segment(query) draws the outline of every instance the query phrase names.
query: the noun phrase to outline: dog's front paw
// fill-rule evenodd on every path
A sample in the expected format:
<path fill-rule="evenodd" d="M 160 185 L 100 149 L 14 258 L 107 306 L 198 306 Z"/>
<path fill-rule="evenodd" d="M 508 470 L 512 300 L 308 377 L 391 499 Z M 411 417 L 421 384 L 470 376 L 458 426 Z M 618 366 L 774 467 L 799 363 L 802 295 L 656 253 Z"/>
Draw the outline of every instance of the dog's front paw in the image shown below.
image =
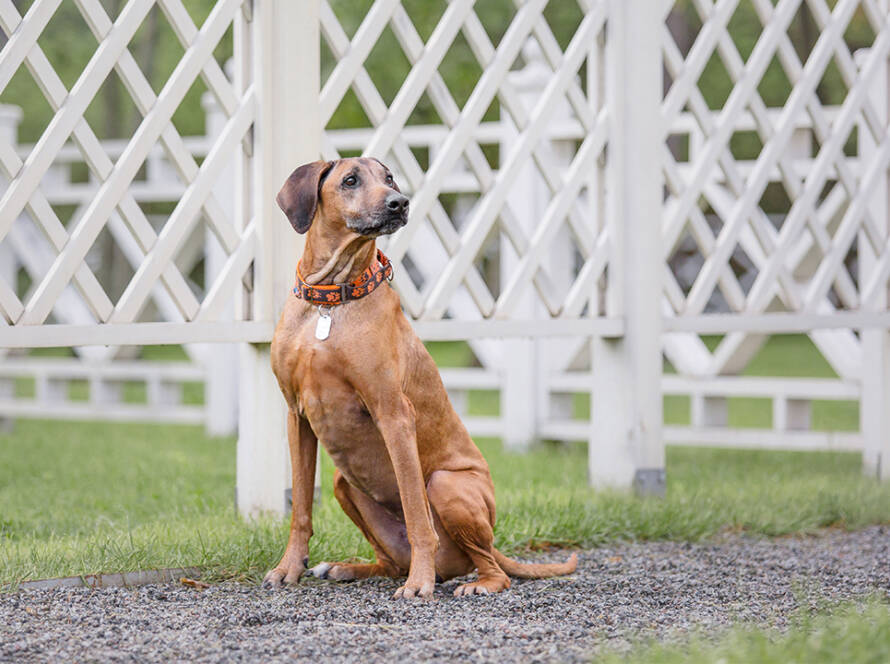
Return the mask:
<path fill-rule="evenodd" d="M 297 583 L 305 571 L 308 562 L 308 558 L 299 559 L 293 560 L 286 555 L 279 565 L 268 572 L 265 576 L 261 586 L 265 589 L 277 589 L 282 587 L 282 585 Z"/>
<path fill-rule="evenodd" d="M 426 599 L 432 597 L 435 584 L 435 577 L 421 580 L 414 580 L 411 575 L 404 585 L 397 589 L 393 596 L 394 599 L 404 599 L 419 598 Z"/>

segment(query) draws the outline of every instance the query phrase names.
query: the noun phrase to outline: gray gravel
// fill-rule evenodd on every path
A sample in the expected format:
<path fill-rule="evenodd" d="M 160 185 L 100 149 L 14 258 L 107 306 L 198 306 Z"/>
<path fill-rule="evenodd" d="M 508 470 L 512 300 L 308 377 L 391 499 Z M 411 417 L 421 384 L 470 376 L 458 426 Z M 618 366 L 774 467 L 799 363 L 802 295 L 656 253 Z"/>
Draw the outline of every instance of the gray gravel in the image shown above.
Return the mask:
<path fill-rule="evenodd" d="M 284 591 L 270 592 L 253 585 L 226 583 L 202 591 L 177 585 L 154 585 L 135 588 L 37 590 L 0 596 L 0 661 L 362 661 L 589 661 L 591 654 L 604 648 L 624 648 L 642 636 L 674 640 L 695 627 L 711 631 L 737 621 L 782 627 L 794 609 L 860 597 L 875 592 L 890 596 L 890 527 L 882 526 L 851 533 L 828 530 L 815 536 L 769 540 L 733 535 L 698 544 L 662 542 L 618 544 L 581 553 L 580 569 L 569 578 L 514 582 L 510 591 L 492 596 L 452 598 L 456 580 L 439 586 L 434 601 L 397 602 L 389 599 L 398 582 L 380 579 L 344 584 L 313 580 Z M 540 559 L 561 559 L 562 551 Z"/>

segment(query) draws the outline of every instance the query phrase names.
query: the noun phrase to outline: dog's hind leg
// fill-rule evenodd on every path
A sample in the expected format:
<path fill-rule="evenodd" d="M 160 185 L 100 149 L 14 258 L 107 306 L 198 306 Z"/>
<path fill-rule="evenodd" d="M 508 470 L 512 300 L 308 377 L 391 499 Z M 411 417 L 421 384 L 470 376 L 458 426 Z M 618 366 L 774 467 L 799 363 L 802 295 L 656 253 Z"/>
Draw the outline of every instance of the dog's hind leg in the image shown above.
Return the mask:
<path fill-rule="evenodd" d="M 407 575 L 411 554 L 405 523 L 392 513 L 352 486 L 340 472 L 336 471 L 334 477 L 334 494 L 344 511 L 356 525 L 374 549 L 378 561 L 371 564 L 341 563 L 322 562 L 308 571 L 319 578 L 328 578 L 345 581 L 379 576 L 396 577 Z"/>
<path fill-rule="evenodd" d="M 494 514 L 493 487 L 490 479 L 474 471 L 436 471 L 431 475 L 427 485 L 427 491 L 430 503 L 436 515 L 451 539 L 472 562 L 478 573 L 478 581 L 459 586 L 454 592 L 455 596 L 495 593 L 510 588 L 510 580 L 495 560 L 493 552 L 493 530 Z"/>

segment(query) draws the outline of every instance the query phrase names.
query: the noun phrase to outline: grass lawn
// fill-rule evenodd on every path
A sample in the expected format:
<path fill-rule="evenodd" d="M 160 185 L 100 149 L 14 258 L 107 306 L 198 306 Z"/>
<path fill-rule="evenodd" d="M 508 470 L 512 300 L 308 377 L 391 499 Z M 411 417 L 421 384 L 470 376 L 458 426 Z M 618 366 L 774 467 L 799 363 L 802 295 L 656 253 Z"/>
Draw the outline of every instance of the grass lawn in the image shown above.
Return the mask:
<path fill-rule="evenodd" d="M 192 565 L 204 566 L 216 577 L 258 579 L 281 555 L 287 533 L 284 521 L 242 522 L 233 511 L 235 440 L 207 438 L 200 427 L 126 424 L 19 421 L 12 433 L 0 434 L 0 584 L 61 575 Z M 697 539 L 730 527 L 768 535 L 804 531 L 828 525 L 857 526 L 890 520 L 890 486 L 862 478 L 859 455 L 839 453 L 788 453 L 670 448 L 667 456 L 668 487 L 666 500 L 642 499 L 618 493 L 594 492 L 585 486 L 586 458 L 584 446 L 539 446 L 524 456 L 505 452 L 497 441 L 483 440 L 479 443 L 493 469 L 499 510 L 496 532 L 498 546 L 508 551 L 545 545 L 588 546 L 616 538 Z M 370 549 L 331 495 L 332 465 L 323 454 L 323 496 L 316 510 L 311 560 L 370 557 Z"/>
<path fill-rule="evenodd" d="M 852 604 L 844 605 L 814 615 L 800 613 L 785 634 L 775 631 L 737 627 L 715 638 L 703 635 L 690 639 L 681 645 L 668 645 L 656 644 L 639 646 L 628 655 L 608 655 L 600 661 L 610 664 L 734 664 L 783 664 L 795 662 L 810 664 L 834 664 L 844 662 L 860 664 L 884 664 L 890 660 L 890 609 L 884 601 L 876 598 L 861 605 Z"/>

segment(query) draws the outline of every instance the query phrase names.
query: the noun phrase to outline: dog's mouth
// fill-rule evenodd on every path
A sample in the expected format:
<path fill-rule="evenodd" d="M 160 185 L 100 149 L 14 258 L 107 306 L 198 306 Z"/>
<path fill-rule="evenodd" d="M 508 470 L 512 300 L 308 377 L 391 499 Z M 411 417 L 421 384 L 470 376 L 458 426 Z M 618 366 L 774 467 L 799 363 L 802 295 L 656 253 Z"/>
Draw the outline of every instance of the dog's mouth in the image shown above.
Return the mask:
<path fill-rule="evenodd" d="M 405 226 L 407 222 L 407 212 L 387 212 L 379 213 L 370 219 L 362 220 L 363 223 L 350 226 L 354 231 L 362 235 L 373 237 L 390 234 Z"/>

